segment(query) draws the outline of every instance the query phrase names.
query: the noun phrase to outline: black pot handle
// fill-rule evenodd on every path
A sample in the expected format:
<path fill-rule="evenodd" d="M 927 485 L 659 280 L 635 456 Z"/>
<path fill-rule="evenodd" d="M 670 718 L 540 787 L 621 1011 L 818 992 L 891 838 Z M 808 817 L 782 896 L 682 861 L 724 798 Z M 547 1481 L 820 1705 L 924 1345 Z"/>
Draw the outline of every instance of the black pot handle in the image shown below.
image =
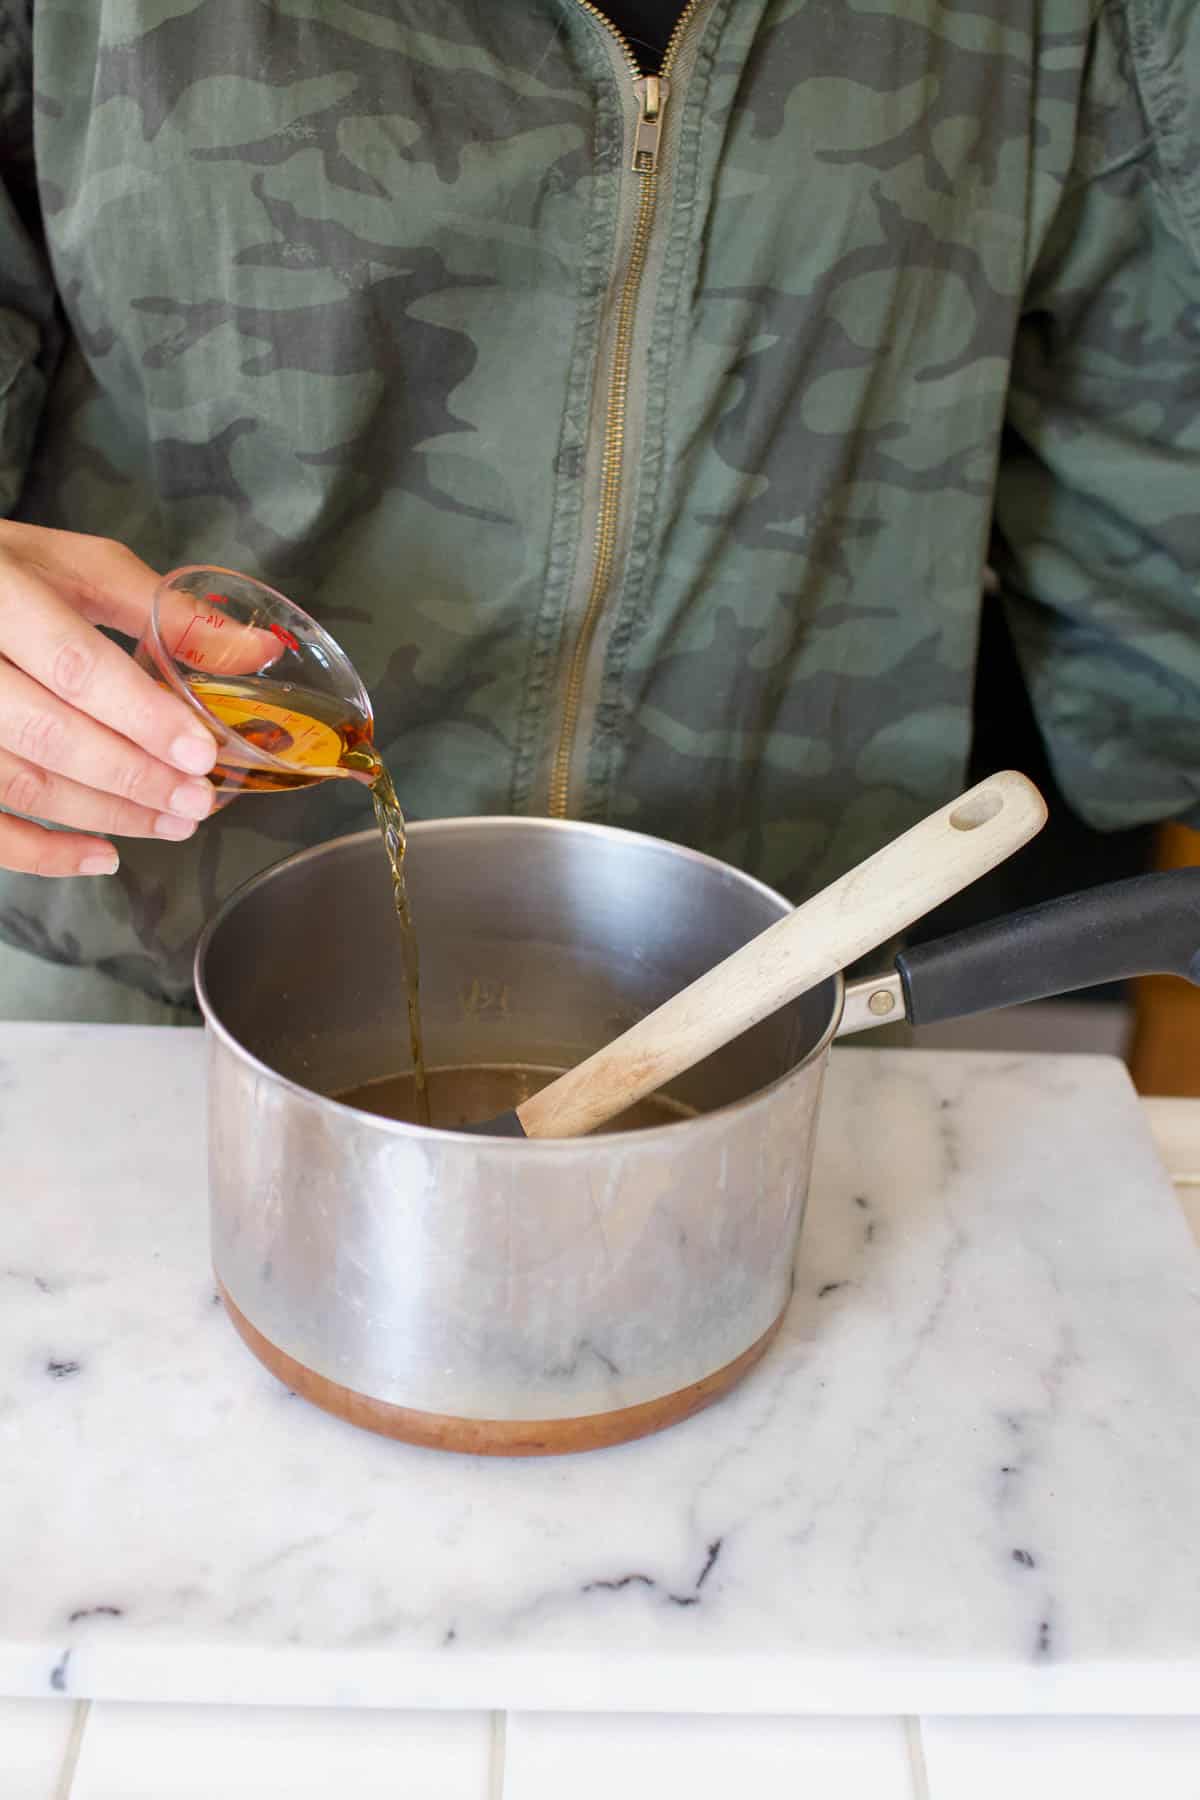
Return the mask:
<path fill-rule="evenodd" d="M 896 959 L 908 1020 L 918 1027 L 1147 974 L 1168 973 L 1200 984 L 1200 867 L 1150 874 L 1107 884 L 1048 902 L 904 951 Z"/>

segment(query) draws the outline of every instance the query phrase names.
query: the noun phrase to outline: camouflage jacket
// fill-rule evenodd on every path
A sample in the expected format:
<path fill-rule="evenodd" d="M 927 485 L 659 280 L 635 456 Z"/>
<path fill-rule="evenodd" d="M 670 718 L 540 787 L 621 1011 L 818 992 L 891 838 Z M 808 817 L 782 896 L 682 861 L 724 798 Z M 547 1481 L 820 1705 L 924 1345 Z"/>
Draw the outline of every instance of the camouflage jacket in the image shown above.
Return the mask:
<path fill-rule="evenodd" d="M 982 580 L 991 555 L 1058 777 L 1084 817 L 1109 827 L 1200 810 L 1200 11 L 1194 0 L 695 0 L 672 47 L 663 88 L 641 85 L 622 42 L 583 0 L 0 0 L 0 505 L 11 517 L 120 538 L 158 568 L 207 559 L 256 571 L 326 621 L 359 667 L 376 704 L 380 741 L 412 815 L 563 811 L 685 840 L 751 869 L 798 898 L 954 791 L 964 772 Z M 297 846 L 369 823 L 360 790 L 329 783 L 305 796 L 243 798 L 182 848 L 130 841 L 116 880 L 53 884 L 0 876 L 0 934 L 56 959 L 94 964 L 163 997 L 186 997 L 197 924 L 236 882 Z"/>

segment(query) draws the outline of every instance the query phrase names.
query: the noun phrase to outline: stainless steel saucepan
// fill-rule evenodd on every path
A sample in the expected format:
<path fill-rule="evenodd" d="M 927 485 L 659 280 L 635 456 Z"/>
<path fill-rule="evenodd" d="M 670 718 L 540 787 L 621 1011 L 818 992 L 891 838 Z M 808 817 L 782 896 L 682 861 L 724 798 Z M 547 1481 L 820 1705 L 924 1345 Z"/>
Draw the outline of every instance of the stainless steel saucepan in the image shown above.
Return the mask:
<path fill-rule="evenodd" d="M 906 953 L 878 978 L 846 985 L 836 972 L 671 1082 L 667 1093 L 689 1115 L 648 1129 L 566 1140 L 507 1141 L 398 1123 L 345 1106 L 331 1097 L 404 1066 L 403 986 L 390 886 L 377 835 L 370 830 L 296 855 L 245 885 L 210 923 L 197 952 L 197 986 L 210 1037 L 210 1184 L 214 1264 L 232 1319 L 257 1356 L 293 1389 L 353 1422 L 414 1442 L 467 1451 L 531 1455 L 597 1447 L 661 1428 L 723 1394 L 765 1351 L 786 1307 L 807 1192 L 824 1071 L 834 1037 L 903 1016 L 919 1024 L 1156 970 L 1200 979 L 1200 870 L 1122 881 Z M 413 826 L 409 881 L 423 959 L 423 1008 L 430 1066 L 481 1071 L 478 1117 L 496 1109 L 492 1071 L 571 1069 L 792 910 L 784 898 L 726 865 L 670 844 L 603 826 L 487 817 Z"/>

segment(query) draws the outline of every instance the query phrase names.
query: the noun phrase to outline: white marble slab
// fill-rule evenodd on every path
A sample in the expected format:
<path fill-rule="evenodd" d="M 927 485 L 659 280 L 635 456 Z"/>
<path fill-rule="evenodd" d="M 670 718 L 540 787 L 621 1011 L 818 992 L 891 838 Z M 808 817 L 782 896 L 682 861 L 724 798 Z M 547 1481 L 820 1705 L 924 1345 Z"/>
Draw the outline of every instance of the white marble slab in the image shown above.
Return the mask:
<path fill-rule="evenodd" d="M 783 1336 L 759 1370 L 722 1406 L 650 1441 L 590 1456 L 545 1462 L 464 1460 L 378 1441 L 304 1406 L 257 1367 L 215 1304 L 206 1256 L 200 1043 L 191 1033 L 109 1028 L 0 1027 L 0 1693 L 187 1702 L 740 1713 L 1200 1712 L 1200 1315 L 1197 1255 L 1122 1068 L 1106 1060 L 843 1050 L 835 1057 L 795 1300 Z"/>

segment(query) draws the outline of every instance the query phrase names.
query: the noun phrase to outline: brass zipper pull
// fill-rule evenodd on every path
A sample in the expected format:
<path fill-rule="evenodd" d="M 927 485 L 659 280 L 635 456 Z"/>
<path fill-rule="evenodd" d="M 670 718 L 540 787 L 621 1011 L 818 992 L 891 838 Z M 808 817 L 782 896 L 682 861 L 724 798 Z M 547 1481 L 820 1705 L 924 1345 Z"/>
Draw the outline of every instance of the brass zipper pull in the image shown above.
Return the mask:
<path fill-rule="evenodd" d="M 670 80 L 661 76 L 645 76 L 634 81 L 633 85 L 640 102 L 640 110 L 635 137 L 631 167 L 634 172 L 645 175 L 653 174 L 656 168 L 662 125 L 662 115 L 670 90 Z"/>

